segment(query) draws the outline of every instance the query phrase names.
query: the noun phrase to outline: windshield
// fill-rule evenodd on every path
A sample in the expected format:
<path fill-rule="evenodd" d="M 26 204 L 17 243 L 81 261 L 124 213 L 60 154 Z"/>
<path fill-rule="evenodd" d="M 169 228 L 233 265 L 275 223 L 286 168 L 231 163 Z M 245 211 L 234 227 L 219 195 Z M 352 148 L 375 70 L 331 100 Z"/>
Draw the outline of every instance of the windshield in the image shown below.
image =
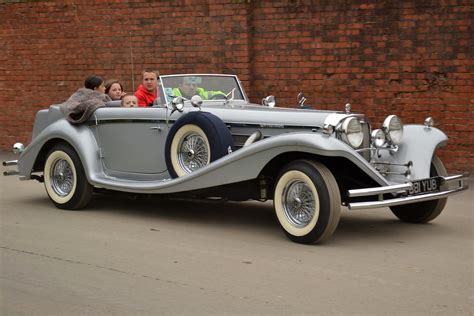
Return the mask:
<path fill-rule="evenodd" d="M 169 102 L 175 97 L 182 97 L 188 100 L 190 100 L 192 96 L 199 95 L 204 101 L 209 100 L 244 100 L 244 95 L 236 77 L 231 75 L 171 75 L 169 76 L 161 76 L 162 85 L 167 102 Z"/>

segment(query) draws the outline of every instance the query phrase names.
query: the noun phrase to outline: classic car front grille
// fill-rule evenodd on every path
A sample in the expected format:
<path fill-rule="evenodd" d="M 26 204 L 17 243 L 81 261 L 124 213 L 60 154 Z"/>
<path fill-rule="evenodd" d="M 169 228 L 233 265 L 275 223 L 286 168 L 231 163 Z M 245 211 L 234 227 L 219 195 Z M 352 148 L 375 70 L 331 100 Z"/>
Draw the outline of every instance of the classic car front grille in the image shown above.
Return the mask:
<path fill-rule="evenodd" d="M 360 148 L 361 149 L 367 149 L 360 152 L 360 153 L 364 158 L 365 160 L 370 161 L 370 156 L 371 150 L 370 152 L 371 134 L 371 128 L 369 123 L 364 121 L 361 121 L 362 129 L 363 129 L 364 137 L 363 142 Z"/>

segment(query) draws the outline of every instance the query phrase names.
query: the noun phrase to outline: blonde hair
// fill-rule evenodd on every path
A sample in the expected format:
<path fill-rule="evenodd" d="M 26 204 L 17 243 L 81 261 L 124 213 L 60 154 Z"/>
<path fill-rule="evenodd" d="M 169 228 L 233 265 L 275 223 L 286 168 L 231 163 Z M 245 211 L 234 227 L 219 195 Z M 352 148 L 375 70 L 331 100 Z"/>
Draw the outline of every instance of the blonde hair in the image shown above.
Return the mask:
<path fill-rule="evenodd" d="M 159 74 L 160 73 L 156 70 L 149 68 L 147 68 L 143 70 L 142 73 L 142 77 L 143 77 L 145 73 L 154 73 L 158 79 Z"/>

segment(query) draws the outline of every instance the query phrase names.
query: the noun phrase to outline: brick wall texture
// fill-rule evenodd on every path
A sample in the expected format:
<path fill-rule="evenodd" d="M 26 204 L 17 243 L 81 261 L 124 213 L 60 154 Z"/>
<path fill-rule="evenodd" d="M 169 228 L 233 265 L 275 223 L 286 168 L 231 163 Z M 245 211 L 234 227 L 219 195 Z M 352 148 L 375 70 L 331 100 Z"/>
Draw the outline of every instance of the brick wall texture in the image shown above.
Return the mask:
<path fill-rule="evenodd" d="M 163 74 L 197 72 L 238 74 L 252 101 L 259 103 L 263 96 L 275 94 L 279 106 L 295 106 L 297 92 L 304 91 L 310 105 L 317 109 L 342 110 L 345 103 L 350 102 L 355 111 L 367 113 L 374 127 L 378 127 L 387 114 L 399 114 L 405 123 L 422 123 L 427 116 L 433 116 L 437 126 L 449 136 L 449 143 L 438 152 L 449 171 L 474 170 L 474 2 L 470 0 L 406 1 L 322 0 L 316 1 L 294 0 L 281 1 L 225 0 L 132 1 L 104 0 L 87 1 L 71 0 L 53 2 L 43 1 L 0 0 L 0 149 L 8 150 L 15 141 L 29 143 L 35 112 L 65 100 L 80 86 L 87 75 L 96 74 L 106 78 L 119 78 L 129 93 L 141 82 L 141 70 L 146 67 L 156 68 Z"/>

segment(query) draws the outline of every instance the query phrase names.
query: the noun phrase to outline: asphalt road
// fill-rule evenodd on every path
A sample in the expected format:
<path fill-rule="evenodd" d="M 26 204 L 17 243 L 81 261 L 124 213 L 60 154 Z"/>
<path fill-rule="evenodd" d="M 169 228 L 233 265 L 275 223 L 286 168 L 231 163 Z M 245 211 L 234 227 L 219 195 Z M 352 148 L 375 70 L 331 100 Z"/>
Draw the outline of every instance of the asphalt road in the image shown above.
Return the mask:
<path fill-rule="evenodd" d="M 343 210 L 340 224 L 331 240 L 321 245 L 301 245 L 290 242 L 279 229 L 271 203 L 252 202 L 215 204 L 154 199 L 137 201 L 125 196 L 97 195 L 89 209 L 81 211 L 63 211 L 55 208 L 48 198 L 42 184 L 35 181 L 20 181 L 15 177 L 0 177 L 0 315 L 247 315 L 251 314 L 268 315 L 470 315 L 474 314 L 473 205 L 473 189 L 450 199 L 444 213 L 430 224 L 416 225 L 399 222 L 388 209 L 355 211 Z M 1 161 L 9 157 L 4 153 L 0 153 Z"/>

